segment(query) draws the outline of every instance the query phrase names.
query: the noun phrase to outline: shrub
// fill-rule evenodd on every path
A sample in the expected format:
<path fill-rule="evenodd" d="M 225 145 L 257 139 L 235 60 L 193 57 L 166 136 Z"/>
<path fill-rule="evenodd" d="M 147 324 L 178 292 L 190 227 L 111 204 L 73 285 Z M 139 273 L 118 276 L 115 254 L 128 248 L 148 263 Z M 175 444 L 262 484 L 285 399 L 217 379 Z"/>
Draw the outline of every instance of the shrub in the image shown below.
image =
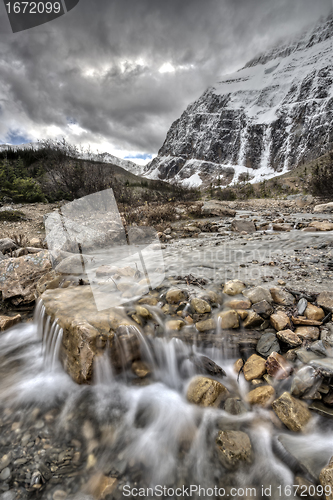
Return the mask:
<path fill-rule="evenodd" d="M 309 182 L 309 189 L 312 195 L 329 200 L 333 199 L 333 152 L 331 152 L 328 158 L 328 162 L 324 164 L 317 163 L 313 170 L 311 178 Z"/>

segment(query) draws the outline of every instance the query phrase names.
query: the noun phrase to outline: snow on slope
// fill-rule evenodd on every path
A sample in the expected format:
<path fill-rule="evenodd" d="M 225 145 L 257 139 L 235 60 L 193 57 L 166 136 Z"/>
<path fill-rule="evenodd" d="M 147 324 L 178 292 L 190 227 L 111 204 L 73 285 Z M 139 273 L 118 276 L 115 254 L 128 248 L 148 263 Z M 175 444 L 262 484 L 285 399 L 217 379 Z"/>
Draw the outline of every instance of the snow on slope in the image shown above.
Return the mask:
<path fill-rule="evenodd" d="M 331 16 L 315 28 L 285 46 L 280 46 L 256 58 L 235 74 L 225 76 L 219 83 L 205 92 L 197 101 L 190 105 L 180 118 L 171 126 L 166 139 L 156 158 L 146 167 L 144 175 L 150 178 L 158 178 L 170 181 L 174 179 L 185 181 L 196 175 L 206 184 L 220 176 L 223 184 L 236 183 L 240 174 L 248 173 L 254 183 L 269 178 L 286 171 L 303 161 L 310 160 L 327 152 L 333 146 L 333 17 Z"/>

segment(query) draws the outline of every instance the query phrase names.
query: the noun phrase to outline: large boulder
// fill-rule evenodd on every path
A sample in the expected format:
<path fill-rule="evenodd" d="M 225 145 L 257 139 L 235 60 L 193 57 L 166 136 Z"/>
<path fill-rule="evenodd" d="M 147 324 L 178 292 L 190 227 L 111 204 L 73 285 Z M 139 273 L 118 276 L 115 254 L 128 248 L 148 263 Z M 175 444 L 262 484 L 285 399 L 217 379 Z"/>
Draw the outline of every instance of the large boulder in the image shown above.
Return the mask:
<path fill-rule="evenodd" d="M 273 402 L 272 406 L 274 411 L 279 418 L 286 426 L 290 430 L 295 432 L 299 432 L 304 430 L 311 419 L 311 414 L 308 409 L 306 404 L 292 397 L 288 392 L 284 392 L 280 397 Z"/>
<path fill-rule="evenodd" d="M 79 384 L 88 383 L 92 380 L 95 358 L 107 350 L 112 364 L 116 370 L 121 370 L 140 358 L 140 344 L 139 340 L 142 334 L 139 330 L 139 326 L 115 308 L 99 311 L 96 307 L 90 286 L 79 286 L 75 287 L 47 290 L 41 297 L 47 314 L 53 322 L 56 318 L 58 324 L 63 330 L 62 344 L 60 351 L 60 359 L 67 373 Z"/>
<path fill-rule="evenodd" d="M 211 406 L 219 406 L 219 404 L 227 399 L 230 395 L 228 389 L 224 385 L 217 381 L 213 379 L 207 377 L 201 376 L 196 376 L 191 382 L 188 388 L 187 393 L 187 398 L 189 402 L 202 406 L 206 407 Z"/>
<path fill-rule="evenodd" d="M 4 255 L 7 252 L 13 251 L 14 250 L 18 248 L 18 247 L 14 241 L 10 238 L 4 238 L 0 239 L 0 253 L 1 251 Z"/>
<path fill-rule="evenodd" d="M 12 258 L 4 260 L 0 262 L 0 290 L 2 294 L 2 300 L 10 300 L 13 305 L 19 305 L 30 304 L 34 302 L 36 297 L 36 289 L 38 281 L 42 276 L 51 270 L 51 263 L 49 259 L 49 253 L 44 250 L 36 254 L 27 255 L 17 258 Z"/>
<path fill-rule="evenodd" d="M 250 440 L 248 435 L 241 431 L 230 431 L 220 431 L 216 440 L 216 443 L 218 452 L 218 456 L 222 464 L 226 469 L 233 470 L 242 463 L 252 463 L 252 449 Z"/>
<path fill-rule="evenodd" d="M 315 214 L 316 213 L 326 213 L 333 212 L 333 202 L 328 202 L 330 203 L 316 205 L 313 210 Z"/>

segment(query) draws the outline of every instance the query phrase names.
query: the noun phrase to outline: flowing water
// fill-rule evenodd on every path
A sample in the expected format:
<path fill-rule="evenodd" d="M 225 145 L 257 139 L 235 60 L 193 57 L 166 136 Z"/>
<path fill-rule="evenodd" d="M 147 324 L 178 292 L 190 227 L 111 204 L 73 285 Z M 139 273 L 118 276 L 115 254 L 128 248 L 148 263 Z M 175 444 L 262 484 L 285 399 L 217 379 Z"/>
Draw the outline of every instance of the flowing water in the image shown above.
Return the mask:
<path fill-rule="evenodd" d="M 137 328 L 142 357 L 153 372 L 148 383 L 144 378 L 139 384 L 124 362 L 124 372 L 116 373 L 110 363 L 107 345 L 104 354 L 95 359 L 93 385 L 78 387 L 64 371 L 58 358 L 63 332 L 46 314 L 43 304 L 39 302 L 36 308 L 34 321 L 15 327 L 0 335 L 0 395 L 1 455 L 10 454 L 15 458 L 9 466 L 10 478 L 0 482 L 0 498 L 4 500 L 23 498 L 59 498 L 92 499 L 87 483 L 98 473 L 117 479 L 117 486 L 107 498 L 134 497 L 134 493 L 127 495 L 131 488 L 143 487 L 141 498 L 179 498 L 191 491 L 192 498 L 222 498 L 228 496 L 241 499 L 279 499 L 284 497 L 284 487 L 294 483 L 295 473 L 315 482 L 321 469 L 333 454 L 333 435 L 331 422 L 315 414 L 306 434 L 298 435 L 286 431 L 269 409 L 251 409 L 244 400 L 250 386 L 234 370 L 233 365 L 239 354 L 238 350 L 199 346 L 195 339 L 191 345 L 166 334 L 145 339 Z M 233 415 L 219 408 L 202 408 L 187 402 L 186 393 L 188 385 L 197 372 L 194 358 L 206 355 L 227 373 L 223 378 L 217 377 L 242 404 L 240 415 Z M 215 443 L 217 433 L 222 430 L 242 430 L 249 435 L 252 446 L 252 464 L 233 470 L 226 470 L 219 460 Z M 286 252 L 305 244 L 298 238 L 279 236 L 279 250 Z M 185 274 L 193 269 L 182 246 L 183 260 L 177 259 L 178 270 Z M 271 251 L 272 247 L 267 243 L 248 242 L 249 251 Z M 212 279 L 218 267 L 209 267 L 216 256 L 205 254 L 205 276 L 211 271 Z M 174 274 L 175 259 L 167 251 L 165 256 L 168 273 Z M 167 487 L 161 496 L 152 494 L 145 489 L 158 486 Z M 160 321 L 157 308 L 151 308 L 155 321 Z M 186 488 L 183 495 L 172 491 L 177 488 Z M 313 236 L 306 235 L 306 243 L 313 244 Z M 287 382 L 278 388 L 280 392 L 289 388 Z M 224 260 L 224 270 L 229 264 Z"/>

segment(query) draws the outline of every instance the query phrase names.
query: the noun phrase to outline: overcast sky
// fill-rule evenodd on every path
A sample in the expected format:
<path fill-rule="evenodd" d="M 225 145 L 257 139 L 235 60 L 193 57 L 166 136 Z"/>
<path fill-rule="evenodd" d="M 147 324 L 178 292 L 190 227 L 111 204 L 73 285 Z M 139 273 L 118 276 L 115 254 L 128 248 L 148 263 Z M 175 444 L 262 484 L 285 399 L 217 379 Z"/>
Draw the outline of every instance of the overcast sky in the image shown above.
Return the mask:
<path fill-rule="evenodd" d="M 293 35 L 332 10 L 332 0 L 81 0 L 77 6 L 65 16 L 39 27 L 12 35 L 4 5 L 0 2 L 0 142 L 19 143 L 50 137 L 65 136 L 69 141 L 112 153 L 122 157 L 145 157 L 156 154 L 163 143 L 171 123 L 181 115 L 185 108 L 223 75 L 237 70 L 256 54 Z"/>

